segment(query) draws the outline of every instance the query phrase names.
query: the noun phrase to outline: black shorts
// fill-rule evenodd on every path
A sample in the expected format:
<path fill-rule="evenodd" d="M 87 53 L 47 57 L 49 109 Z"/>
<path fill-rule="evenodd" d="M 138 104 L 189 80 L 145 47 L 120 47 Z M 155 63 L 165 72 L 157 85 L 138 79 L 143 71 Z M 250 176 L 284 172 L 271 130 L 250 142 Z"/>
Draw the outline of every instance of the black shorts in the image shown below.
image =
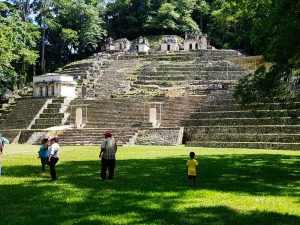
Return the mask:
<path fill-rule="evenodd" d="M 196 180 L 196 176 L 190 175 L 188 175 L 188 179 L 195 180 Z"/>

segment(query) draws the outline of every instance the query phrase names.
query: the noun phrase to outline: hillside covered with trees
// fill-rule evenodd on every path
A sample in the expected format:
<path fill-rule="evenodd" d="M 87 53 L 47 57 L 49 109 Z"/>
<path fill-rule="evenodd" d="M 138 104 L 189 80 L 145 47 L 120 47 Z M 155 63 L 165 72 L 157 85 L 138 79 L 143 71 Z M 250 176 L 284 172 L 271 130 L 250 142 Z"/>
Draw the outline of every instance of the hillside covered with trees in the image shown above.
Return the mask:
<path fill-rule="evenodd" d="M 23 87 L 26 83 L 32 80 L 32 76 L 52 71 L 65 64 L 72 61 L 85 58 L 99 51 L 106 37 L 134 39 L 139 36 L 150 36 L 166 34 L 172 34 L 183 35 L 187 32 L 200 32 L 208 34 L 211 44 L 217 48 L 234 49 L 239 49 L 251 55 L 263 55 L 265 59 L 273 64 L 270 70 L 260 68 L 255 75 L 249 76 L 242 80 L 237 90 L 240 100 L 244 101 L 243 96 L 252 90 L 257 89 L 251 96 L 252 101 L 271 99 L 277 95 L 286 95 L 288 91 L 283 88 L 281 78 L 299 74 L 300 58 L 300 2 L 293 0 L 117 0 L 113 1 L 95 0 L 7 0 L 0 3 L 0 97 L 7 91 Z"/>

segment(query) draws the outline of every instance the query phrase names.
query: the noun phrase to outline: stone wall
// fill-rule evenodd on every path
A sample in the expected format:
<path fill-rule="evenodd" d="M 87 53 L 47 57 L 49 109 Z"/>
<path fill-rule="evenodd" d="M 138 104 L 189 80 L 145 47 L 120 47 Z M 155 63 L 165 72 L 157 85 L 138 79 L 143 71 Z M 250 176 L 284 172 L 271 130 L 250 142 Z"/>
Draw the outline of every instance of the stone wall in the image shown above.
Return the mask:
<path fill-rule="evenodd" d="M 183 129 L 181 128 L 156 128 L 154 129 L 140 130 L 137 137 L 135 145 L 149 145 L 168 146 L 176 146 L 181 144 L 182 142 Z"/>

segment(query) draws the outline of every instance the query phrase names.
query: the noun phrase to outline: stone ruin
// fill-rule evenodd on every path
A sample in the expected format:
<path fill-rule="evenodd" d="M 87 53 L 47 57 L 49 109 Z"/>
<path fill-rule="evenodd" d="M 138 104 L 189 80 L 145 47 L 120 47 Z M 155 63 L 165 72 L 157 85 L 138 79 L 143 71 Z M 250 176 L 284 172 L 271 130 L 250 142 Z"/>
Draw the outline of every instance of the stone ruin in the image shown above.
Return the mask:
<path fill-rule="evenodd" d="M 52 89 L 58 84 L 64 85 L 59 75 L 42 76 L 35 78 L 34 98 L 21 98 L 4 110 L 0 109 L 0 132 L 8 138 L 10 142 L 36 144 L 45 136 L 58 136 L 62 145 L 99 145 L 103 132 L 112 131 L 119 145 L 131 145 L 135 144 L 150 145 L 177 145 L 183 143 L 190 146 L 213 147 L 231 147 L 287 149 L 300 149 L 300 136 L 296 135 L 300 130 L 300 122 L 298 114 L 300 106 L 298 103 L 292 105 L 272 104 L 258 105 L 255 110 L 246 110 L 236 103 L 232 96 L 233 89 L 241 77 L 245 76 L 248 72 L 240 66 L 230 61 L 232 57 L 243 57 L 238 51 L 230 50 L 196 49 L 196 45 L 210 48 L 208 43 L 201 35 L 187 35 L 184 42 L 188 47 L 187 51 L 172 51 L 171 43 L 183 50 L 176 36 L 167 36 L 162 39 L 167 51 L 150 51 L 149 43 L 146 38 L 141 37 L 130 43 L 125 39 L 120 39 L 115 42 L 110 38 L 107 43 L 108 48 L 119 45 L 119 49 L 130 49 L 122 51 L 111 48 L 106 52 L 100 52 L 89 58 L 66 65 L 57 72 L 66 77 L 72 77 L 74 81 L 69 80 L 76 98 L 72 99 L 66 97 L 61 88 Z M 137 51 L 149 51 L 149 54 L 137 54 Z M 190 52 L 189 46 L 191 42 L 193 46 Z M 170 43 L 170 52 L 167 48 Z"/>
<path fill-rule="evenodd" d="M 184 46 L 184 51 L 193 51 L 203 49 L 211 49 L 213 48 L 210 44 L 208 40 L 207 35 L 201 35 L 198 33 L 189 33 L 185 35 Z"/>
<path fill-rule="evenodd" d="M 158 49 L 151 49 L 150 47 L 149 40 L 145 37 L 141 36 L 134 40 L 130 42 L 127 38 L 123 38 L 115 40 L 110 37 L 106 39 L 105 45 L 101 49 L 102 51 L 113 52 L 127 52 L 148 53 L 150 50 L 156 52 L 176 52 L 181 50 L 188 51 L 192 51 L 204 49 L 214 49 L 210 44 L 207 35 L 201 35 L 197 33 L 187 33 L 185 37 L 183 45 L 179 42 L 180 37 L 175 35 L 163 35 L 160 45 Z"/>

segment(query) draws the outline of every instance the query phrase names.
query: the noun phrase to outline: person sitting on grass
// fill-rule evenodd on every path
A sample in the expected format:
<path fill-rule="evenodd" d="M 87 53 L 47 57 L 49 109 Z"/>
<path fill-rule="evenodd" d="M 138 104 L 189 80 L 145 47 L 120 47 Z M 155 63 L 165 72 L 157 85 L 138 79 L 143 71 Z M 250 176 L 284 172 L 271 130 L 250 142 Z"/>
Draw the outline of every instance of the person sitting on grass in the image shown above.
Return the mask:
<path fill-rule="evenodd" d="M 188 160 L 186 165 L 188 170 L 188 181 L 190 186 L 195 186 L 196 184 L 196 178 L 198 165 L 198 161 L 194 159 L 195 155 L 195 153 L 194 152 L 190 152 L 189 157 L 190 155 L 190 159 Z"/>
<path fill-rule="evenodd" d="M 41 160 L 42 169 L 42 173 L 46 172 L 45 171 L 46 164 L 48 159 L 48 139 L 46 138 L 44 138 L 41 143 L 40 150 L 38 151 L 39 155 L 39 157 Z"/>

